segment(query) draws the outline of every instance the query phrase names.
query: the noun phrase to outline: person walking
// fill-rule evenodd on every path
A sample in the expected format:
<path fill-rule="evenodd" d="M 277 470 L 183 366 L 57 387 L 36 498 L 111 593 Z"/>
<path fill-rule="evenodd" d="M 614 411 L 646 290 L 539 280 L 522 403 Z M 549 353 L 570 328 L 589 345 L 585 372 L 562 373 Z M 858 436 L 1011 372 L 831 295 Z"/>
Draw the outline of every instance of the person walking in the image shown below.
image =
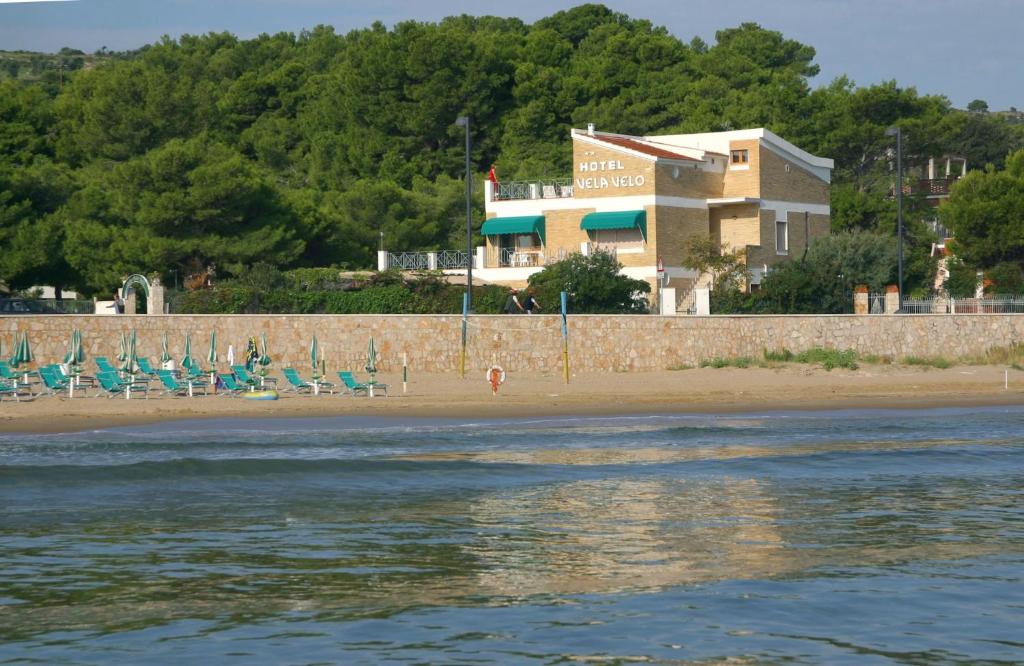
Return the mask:
<path fill-rule="evenodd" d="M 125 304 L 123 300 L 119 291 L 115 291 L 112 305 L 108 306 L 115 310 L 115 315 L 120 315 L 124 314 L 125 310 Z"/>
<path fill-rule="evenodd" d="M 535 290 L 532 288 L 528 289 L 527 294 L 522 305 L 522 307 L 527 314 L 533 314 L 541 309 L 539 302 L 535 299 Z"/>
<path fill-rule="evenodd" d="M 504 312 L 507 314 L 519 314 L 525 312 L 525 310 L 518 298 L 517 292 L 513 287 L 509 287 L 508 294 L 504 308 Z"/>

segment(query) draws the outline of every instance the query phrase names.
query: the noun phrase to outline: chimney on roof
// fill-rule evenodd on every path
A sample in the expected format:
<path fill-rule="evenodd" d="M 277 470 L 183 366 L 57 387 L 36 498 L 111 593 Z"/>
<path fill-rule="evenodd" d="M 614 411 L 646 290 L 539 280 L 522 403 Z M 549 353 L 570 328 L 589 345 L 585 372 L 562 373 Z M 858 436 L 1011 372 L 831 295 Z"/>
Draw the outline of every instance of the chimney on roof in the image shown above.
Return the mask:
<path fill-rule="evenodd" d="M 587 126 L 587 134 L 590 136 L 594 136 L 595 132 L 595 124 L 593 123 L 588 123 Z"/>

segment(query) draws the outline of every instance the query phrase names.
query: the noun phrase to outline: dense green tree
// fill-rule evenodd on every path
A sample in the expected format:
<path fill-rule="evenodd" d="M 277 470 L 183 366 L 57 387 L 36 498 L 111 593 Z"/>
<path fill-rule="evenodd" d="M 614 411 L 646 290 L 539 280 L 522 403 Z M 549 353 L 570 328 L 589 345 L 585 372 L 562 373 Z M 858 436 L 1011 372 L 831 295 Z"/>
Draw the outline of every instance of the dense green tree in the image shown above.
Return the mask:
<path fill-rule="evenodd" d="M 964 263 L 985 270 L 1005 262 L 1024 264 L 1024 149 L 1008 157 L 1006 170 L 1000 171 L 993 169 L 971 172 L 955 185 L 949 199 L 940 209 L 943 222 L 954 232 L 953 251 Z"/>
<path fill-rule="evenodd" d="M 896 270 L 896 249 L 891 237 L 863 232 L 844 232 L 814 241 L 803 258 L 775 266 L 763 280 L 759 291 L 749 295 L 739 294 L 734 287 L 726 286 L 715 290 L 712 295 L 712 308 L 716 312 L 791 313 L 842 313 L 851 311 L 854 287 L 863 284 L 876 291 L 894 282 Z"/>
<path fill-rule="evenodd" d="M 597 252 L 590 255 L 575 253 L 563 260 L 550 265 L 529 278 L 529 286 L 536 290 L 538 300 L 547 311 L 558 311 L 561 291 L 567 292 L 568 308 L 572 313 L 611 314 L 642 313 L 648 310 L 647 296 L 650 292 L 650 286 L 647 282 L 630 278 L 620 273 L 622 266 L 611 253 Z"/>
<path fill-rule="evenodd" d="M 43 275 L 80 288 L 107 290 L 123 271 L 167 272 L 195 262 L 213 262 L 225 273 L 262 258 L 288 266 L 342 265 L 371 268 L 382 229 L 388 250 L 463 247 L 463 132 L 453 122 L 461 114 L 472 118 L 473 168 L 480 175 L 495 161 L 502 180 L 567 175 L 570 167 L 569 129 L 594 122 L 603 130 L 636 134 L 690 132 L 765 126 L 816 154 L 834 157 L 833 229 L 895 235 L 891 124 L 904 128 L 907 177 L 931 155 L 964 154 L 972 166 L 1004 166 L 1006 153 L 1024 145 L 1024 127 L 999 114 L 953 110 L 947 99 L 886 83 L 861 88 L 844 78 L 813 90 L 815 49 L 749 22 L 717 32 L 715 42 L 682 41 L 661 27 L 596 4 L 584 4 L 527 24 L 517 19 L 459 16 L 432 23 L 404 21 L 391 28 L 378 24 L 341 35 L 327 26 L 242 40 L 225 32 L 167 38 L 128 53 L 17 54 L 18 74 L 36 82 L 0 80 L 0 241 L 12 249 L 0 264 L 0 280 L 19 285 Z M 906 201 L 908 288 L 925 288 L 932 269 L 926 207 L 912 198 Z"/>
<path fill-rule="evenodd" d="M 90 287 L 101 290 L 117 283 L 119 276 L 135 272 L 150 273 L 157 266 L 166 271 L 219 262 L 230 271 L 259 260 L 286 266 L 300 257 L 304 244 L 293 225 L 293 216 L 270 185 L 267 176 L 231 148 L 215 142 L 193 139 L 169 141 L 163 146 L 104 173 L 94 171 L 85 186 L 72 197 L 64 213 L 67 223 L 65 250 L 70 263 L 82 273 Z"/>

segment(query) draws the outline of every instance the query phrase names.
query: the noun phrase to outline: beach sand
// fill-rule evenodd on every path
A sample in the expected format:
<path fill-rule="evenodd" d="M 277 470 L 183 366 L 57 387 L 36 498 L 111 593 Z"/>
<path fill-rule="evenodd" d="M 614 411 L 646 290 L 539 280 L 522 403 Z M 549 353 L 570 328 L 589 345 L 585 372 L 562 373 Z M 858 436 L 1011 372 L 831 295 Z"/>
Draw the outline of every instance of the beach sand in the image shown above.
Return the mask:
<path fill-rule="evenodd" d="M 1024 404 L 1024 372 L 1009 369 L 1009 389 L 1004 389 L 1004 366 L 959 366 L 947 369 L 877 365 L 866 365 L 857 370 L 830 370 L 798 364 L 782 364 L 768 368 L 708 368 L 639 373 L 575 374 L 567 386 L 559 373 L 509 373 L 497 396 L 492 395 L 483 373 L 471 373 L 464 380 L 456 374 L 413 375 L 404 395 L 399 375 L 379 374 L 378 380 L 389 384 L 391 397 L 312 396 L 283 393 L 280 400 L 255 402 L 230 397 L 158 398 L 125 400 L 100 397 L 39 397 L 29 402 L 0 404 L 0 432 L 65 432 L 184 419 L 231 417 L 247 418 L 352 415 L 382 415 L 394 417 L 499 418 L 601 414 L 753 412 L 771 410 L 870 408 L 909 408 Z"/>

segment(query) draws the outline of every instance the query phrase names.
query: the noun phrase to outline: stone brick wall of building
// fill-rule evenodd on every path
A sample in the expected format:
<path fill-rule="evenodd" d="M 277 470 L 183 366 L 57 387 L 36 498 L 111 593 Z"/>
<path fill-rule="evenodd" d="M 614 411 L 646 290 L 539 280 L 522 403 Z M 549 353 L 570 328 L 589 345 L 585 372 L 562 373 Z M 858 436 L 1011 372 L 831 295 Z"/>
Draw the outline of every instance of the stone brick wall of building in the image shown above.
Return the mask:
<path fill-rule="evenodd" d="M 656 210 L 656 233 L 654 237 L 658 253 L 662 258 L 666 266 L 681 266 L 684 258 L 684 244 L 689 237 L 697 235 L 706 235 L 709 229 L 708 224 L 708 211 L 704 209 L 678 208 L 674 207 L 658 206 Z"/>
<path fill-rule="evenodd" d="M 656 182 L 654 161 L 632 156 L 623 152 L 605 148 L 578 140 L 573 140 L 573 170 L 574 198 L 617 197 L 655 194 Z M 581 172 L 580 163 L 607 162 L 621 163 L 623 169 L 590 171 Z M 608 179 L 608 187 L 582 188 L 576 180 L 589 177 Z M 635 183 L 638 176 L 643 176 L 643 185 L 628 185 L 615 187 L 612 178 L 632 178 Z"/>
<path fill-rule="evenodd" d="M 760 157 L 760 195 L 763 199 L 807 203 L 830 204 L 830 185 L 803 169 L 795 163 L 789 162 L 769 149 L 762 146 L 759 151 Z M 789 171 L 785 171 L 788 163 Z"/>
<path fill-rule="evenodd" d="M 757 204 L 741 204 L 710 209 L 711 226 L 711 232 L 720 242 L 728 245 L 728 249 L 745 249 L 748 245 L 761 245 L 763 236 Z"/>
<path fill-rule="evenodd" d="M 723 187 L 723 173 L 717 172 L 710 172 L 702 168 L 694 168 L 694 165 L 682 164 L 666 164 L 658 165 L 656 174 L 657 190 L 658 195 L 701 199 L 722 197 Z M 727 159 L 723 157 L 714 157 L 716 161 Z"/>
<path fill-rule="evenodd" d="M 1024 341 L 1024 315 L 983 315 L 763 316 L 669 317 L 647 316 L 573 316 L 569 317 L 570 365 L 574 371 L 658 371 L 717 357 L 761 356 L 764 349 L 800 351 L 820 346 L 900 358 L 907 355 L 959 357 Z M 172 355 L 180 359 L 183 335 L 190 331 L 195 358 L 205 358 L 211 330 L 216 329 L 222 358 L 230 342 L 240 358 L 247 336 L 267 334 L 276 369 L 287 363 L 307 373 L 310 337 L 315 332 L 330 369 L 362 370 L 368 338 L 373 335 L 381 356 L 379 365 L 384 372 L 399 372 L 403 352 L 408 354 L 412 372 L 454 372 L 458 369 L 461 321 L 459 316 L 313 316 L 168 316 L 60 316 L 0 317 L 0 340 L 8 351 L 17 332 L 27 330 L 34 353 L 44 362 L 58 361 L 64 354 L 73 326 L 82 328 L 86 354 L 116 357 L 119 334 L 137 329 L 139 354 L 151 357 L 159 356 L 161 334 L 168 332 Z M 496 361 L 510 372 L 558 373 L 561 366 L 560 316 L 555 315 L 532 316 L 478 316 L 470 319 L 468 369 L 477 374 Z"/>
<path fill-rule="evenodd" d="M 747 150 L 749 162 L 745 169 L 740 165 L 728 165 L 725 173 L 722 197 L 746 197 L 757 198 L 762 196 L 760 188 L 760 172 L 762 155 L 765 151 L 761 149 L 759 141 L 755 139 L 744 141 L 731 141 L 730 150 Z"/>

